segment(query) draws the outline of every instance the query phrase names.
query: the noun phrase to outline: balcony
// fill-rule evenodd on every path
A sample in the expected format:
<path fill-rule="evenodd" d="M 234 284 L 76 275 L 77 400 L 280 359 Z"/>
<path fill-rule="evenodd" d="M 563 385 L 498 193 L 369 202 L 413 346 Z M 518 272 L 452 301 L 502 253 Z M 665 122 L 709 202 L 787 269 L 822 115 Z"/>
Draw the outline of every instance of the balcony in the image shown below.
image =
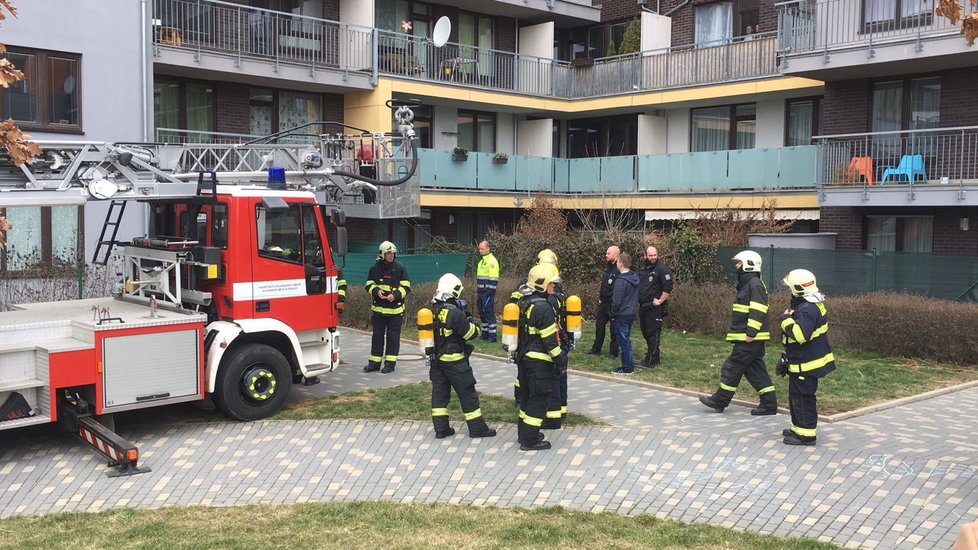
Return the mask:
<path fill-rule="evenodd" d="M 438 48 L 428 41 L 403 34 L 378 30 L 378 70 L 381 74 L 422 81 L 564 99 L 578 99 L 715 84 L 778 76 L 777 39 L 775 33 L 754 35 L 755 39 L 673 47 L 633 54 L 601 58 L 585 64 L 567 62 L 453 43 Z"/>
<path fill-rule="evenodd" d="M 152 41 L 155 63 L 177 74 L 200 71 L 206 76 L 213 70 L 235 75 L 238 80 L 248 81 L 256 77 L 302 82 L 336 87 L 338 91 L 353 89 L 371 89 L 373 70 L 373 29 L 332 21 L 289 14 L 213 0 L 154 0 Z"/>
<path fill-rule="evenodd" d="M 497 15 L 515 18 L 525 22 L 540 23 L 552 21 L 559 27 L 574 27 L 601 22 L 601 6 L 592 6 L 591 0 L 453 0 L 452 5 L 460 10 L 489 15 Z"/>
<path fill-rule="evenodd" d="M 978 205 L 978 193 L 968 191 L 978 191 L 978 126 L 965 127 L 824 136 L 817 136 L 817 177 L 820 206 L 919 206 L 930 207 Z"/>
<path fill-rule="evenodd" d="M 779 50 L 783 53 L 783 73 L 825 80 L 873 77 L 929 71 L 973 65 L 969 55 L 971 51 L 960 31 L 961 22 L 954 26 L 945 18 L 934 14 L 934 2 L 919 2 L 920 8 L 909 8 L 915 2 L 855 0 L 794 0 L 776 4 L 779 10 L 778 35 Z M 962 17 L 977 10 L 973 2 L 957 2 L 963 6 Z"/>
<path fill-rule="evenodd" d="M 560 194 L 706 193 L 770 190 L 794 191 L 815 189 L 816 146 L 806 146 L 690 153 L 570 159 L 520 156 L 511 157 L 507 164 L 494 164 L 490 153 L 469 153 L 466 161 L 453 161 L 451 151 L 422 149 L 419 155 L 420 184 L 423 190 L 439 189 L 514 193 L 539 191 Z"/>

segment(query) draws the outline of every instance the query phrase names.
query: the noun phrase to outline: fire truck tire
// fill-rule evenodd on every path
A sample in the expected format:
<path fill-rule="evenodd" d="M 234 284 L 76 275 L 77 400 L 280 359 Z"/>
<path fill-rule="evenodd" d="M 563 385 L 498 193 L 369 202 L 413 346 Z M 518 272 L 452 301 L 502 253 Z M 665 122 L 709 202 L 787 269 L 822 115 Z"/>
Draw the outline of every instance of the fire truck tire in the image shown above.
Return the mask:
<path fill-rule="evenodd" d="M 224 358 L 217 376 L 213 398 L 218 409 L 234 419 L 245 421 L 250 421 L 268 417 L 278 412 L 287 400 L 289 390 L 291 386 L 291 370 L 288 360 L 277 350 L 264 344 L 247 344 L 229 352 Z"/>

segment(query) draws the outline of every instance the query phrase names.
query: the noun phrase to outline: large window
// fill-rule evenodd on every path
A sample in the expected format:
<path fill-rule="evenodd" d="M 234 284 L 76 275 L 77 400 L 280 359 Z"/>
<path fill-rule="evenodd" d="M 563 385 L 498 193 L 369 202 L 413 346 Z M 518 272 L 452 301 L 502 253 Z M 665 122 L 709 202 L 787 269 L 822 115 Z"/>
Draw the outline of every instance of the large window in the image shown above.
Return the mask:
<path fill-rule="evenodd" d="M 877 82 L 873 84 L 871 116 L 871 131 L 876 132 L 929 129 L 940 127 L 940 114 L 941 82 L 940 77 L 921 78 Z M 895 134 L 877 137 L 874 141 L 875 156 L 894 165 L 902 154 L 921 154 L 928 156 L 937 145 L 933 138 L 912 135 L 904 140 Z"/>
<path fill-rule="evenodd" d="M 732 2 L 718 2 L 711 4 L 702 5 L 694 7 L 694 36 L 696 45 L 715 45 L 725 41 L 729 41 L 732 37 L 734 11 Z"/>
<path fill-rule="evenodd" d="M 24 129 L 35 129 L 47 131 L 77 133 L 81 131 L 80 55 L 9 47 L 7 57 L 11 63 L 24 73 L 24 79 L 14 83 L 0 93 L 0 113 L 3 119 L 12 118 Z"/>
<path fill-rule="evenodd" d="M 701 108 L 692 110 L 691 152 L 696 152 L 754 148 L 756 131 L 756 106 L 752 104 Z"/>
<path fill-rule="evenodd" d="M 933 218 L 929 216 L 867 216 L 867 232 L 866 247 L 868 251 L 874 249 L 880 252 L 892 252 L 896 251 L 909 252 L 932 252 L 933 238 Z"/>
<path fill-rule="evenodd" d="M 815 98 L 788 100 L 786 112 L 787 117 L 785 143 L 786 146 L 800 146 L 811 145 L 813 136 L 820 134 L 820 98 Z"/>
<path fill-rule="evenodd" d="M 300 92 L 293 92 L 253 87 L 250 91 L 250 134 L 258 136 L 263 136 L 299 126 L 303 124 L 322 120 L 322 95 Z M 309 128 L 308 133 L 315 133 L 328 131 L 318 127 Z"/>
<path fill-rule="evenodd" d="M 474 72 L 484 76 L 492 74 L 493 59 L 491 51 L 494 47 L 494 22 L 492 17 L 465 13 L 459 13 L 459 22 L 458 39 L 461 46 L 459 53 L 462 60 L 459 69 L 470 74 Z"/>
<path fill-rule="evenodd" d="M 930 24 L 934 7 L 934 0 L 863 0 L 863 19 L 867 30 L 882 30 Z"/>
<path fill-rule="evenodd" d="M 165 141 L 214 141 L 209 133 L 214 130 L 214 97 L 213 88 L 210 83 L 162 78 L 158 78 L 154 84 L 154 110 L 158 139 Z M 166 129 L 175 129 L 188 130 L 188 132 L 170 132 Z"/>
<path fill-rule="evenodd" d="M 0 249 L 0 268 L 11 271 L 20 271 L 47 266 L 75 268 L 76 260 L 81 252 L 78 246 L 84 242 L 83 227 L 83 219 L 80 206 L 53 206 L 49 207 L 7 207 L 0 215 L 4 215 L 14 228 L 6 232 L 6 249 Z"/>
<path fill-rule="evenodd" d="M 481 112 L 459 110 L 457 119 L 458 125 L 457 145 L 469 151 L 478 152 L 495 152 L 496 119 L 494 114 Z"/>

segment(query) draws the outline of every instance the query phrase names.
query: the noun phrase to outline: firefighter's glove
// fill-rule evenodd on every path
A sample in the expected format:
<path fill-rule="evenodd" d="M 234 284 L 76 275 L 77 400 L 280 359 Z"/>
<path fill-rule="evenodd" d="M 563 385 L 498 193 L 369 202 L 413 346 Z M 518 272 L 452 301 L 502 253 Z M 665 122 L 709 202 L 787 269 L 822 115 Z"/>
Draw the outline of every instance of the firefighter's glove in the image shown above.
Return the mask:
<path fill-rule="evenodd" d="M 554 378 L 559 378 L 566 374 L 568 366 L 568 357 L 566 353 L 562 352 L 561 354 L 553 358 L 553 374 Z"/>
<path fill-rule="evenodd" d="M 335 307 L 339 314 L 343 314 L 345 306 L 345 302 L 343 301 L 337 301 Z"/>
<path fill-rule="evenodd" d="M 789 361 L 785 353 L 782 353 L 780 358 L 777 363 L 775 367 L 775 374 L 780 377 L 786 376 L 788 372 L 788 365 Z"/>

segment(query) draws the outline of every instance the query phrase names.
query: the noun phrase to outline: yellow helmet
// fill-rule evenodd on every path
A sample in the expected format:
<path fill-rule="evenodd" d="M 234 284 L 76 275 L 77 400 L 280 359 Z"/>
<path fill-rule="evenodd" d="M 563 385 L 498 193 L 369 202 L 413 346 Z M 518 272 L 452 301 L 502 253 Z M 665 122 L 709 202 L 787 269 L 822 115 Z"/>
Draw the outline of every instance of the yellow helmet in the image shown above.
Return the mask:
<path fill-rule="evenodd" d="M 745 272 L 761 272 L 762 258 L 758 253 L 750 250 L 744 250 L 735 255 L 732 259 L 742 263 L 742 270 Z"/>
<path fill-rule="evenodd" d="M 536 265 L 530 269 L 527 280 L 527 285 L 536 292 L 546 292 L 550 283 L 560 283 L 560 278 L 555 267 L 552 264 L 542 263 Z"/>
<path fill-rule="evenodd" d="M 808 270 L 802 269 L 795 269 L 788 273 L 784 278 L 782 282 L 789 288 L 793 296 L 800 297 L 810 296 L 819 292 L 814 274 Z"/>
<path fill-rule="evenodd" d="M 396 256 L 397 250 L 396 246 L 391 241 L 385 241 L 380 244 L 378 249 L 379 259 L 383 259 L 384 255 L 388 252 L 393 252 Z"/>
<path fill-rule="evenodd" d="M 558 261 L 556 254 L 552 250 L 548 248 L 543 250 L 539 252 L 537 258 L 539 263 L 546 263 L 556 265 Z"/>

